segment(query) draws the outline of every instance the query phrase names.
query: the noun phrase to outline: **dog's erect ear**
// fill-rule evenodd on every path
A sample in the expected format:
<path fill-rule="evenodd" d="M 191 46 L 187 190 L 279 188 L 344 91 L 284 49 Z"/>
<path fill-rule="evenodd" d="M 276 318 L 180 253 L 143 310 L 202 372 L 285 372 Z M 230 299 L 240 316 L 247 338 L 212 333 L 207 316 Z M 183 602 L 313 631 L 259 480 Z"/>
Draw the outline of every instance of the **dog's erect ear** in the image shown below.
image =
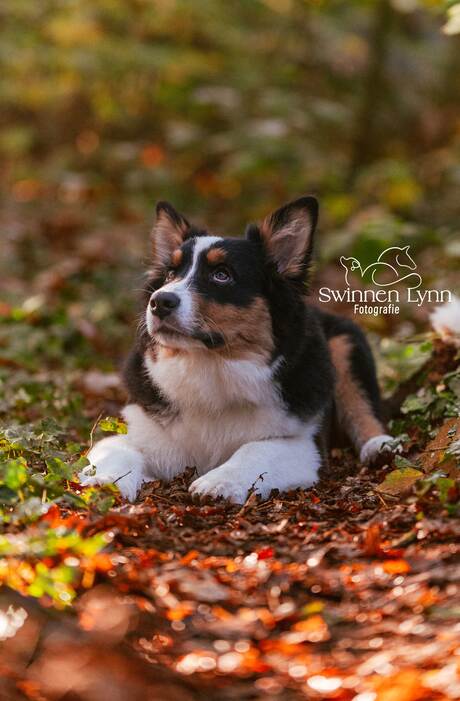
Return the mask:
<path fill-rule="evenodd" d="M 159 202 L 156 207 L 156 220 L 151 233 L 153 248 L 153 265 L 157 268 L 161 268 L 169 265 L 173 251 L 181 245 L 190 226 L 187 220 L 180 214 L 168 202 Z"/>
<path fill-rule="evenodd" d="M 273 213 L 262 222 L 259 229 L 262 242 L 270 258 L 276 265 L 279 273 L 287 278 L 298 279 L 305 275 L 311 256 L 313 244 L 313 236 L 318 216 L 318 202 L 314 197 L 306 196 L 289 203 Z"/>

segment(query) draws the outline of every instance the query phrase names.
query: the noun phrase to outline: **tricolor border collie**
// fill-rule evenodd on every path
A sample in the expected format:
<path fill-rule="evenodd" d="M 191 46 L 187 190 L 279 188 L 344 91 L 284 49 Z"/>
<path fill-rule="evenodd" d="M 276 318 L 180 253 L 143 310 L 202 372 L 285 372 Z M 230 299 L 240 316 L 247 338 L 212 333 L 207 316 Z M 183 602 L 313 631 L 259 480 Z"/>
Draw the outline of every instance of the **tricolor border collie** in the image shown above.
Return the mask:
<path fill-rule="evenodd" d="M 282 491 L 314 484 L 328 445 L 339 429 L 347 434 L 364 463 L 372 461 L 388 439 L 379 415 L 379 393 L 372 354 L 362 331 L 349 320 L 320 311 L 307 303 L 308 278 L 319 205 L 314 197 L 302 197 L 280 208 L 258 225 L 249 225 L 245 238 L 224 238 L 193 226 L 168 203 L 160 202 L 152 234 L 153 258 L 145 289 L 145 317 L 123 373 L 130 400 L 123 413 L 128 425 L 128 434 L 104 438 L 87 454 L 90 464 L 81 475 L 82 485 L 116 482 L 123 496 L 134 501 L 143 482 L 157 478 L 169 480 L 189 466 L 195 466 L 198 475 L 189 488 L 194 496 L 224 497 L 243 504 L 251 487 L 265 499 L 274 488 Z"/>

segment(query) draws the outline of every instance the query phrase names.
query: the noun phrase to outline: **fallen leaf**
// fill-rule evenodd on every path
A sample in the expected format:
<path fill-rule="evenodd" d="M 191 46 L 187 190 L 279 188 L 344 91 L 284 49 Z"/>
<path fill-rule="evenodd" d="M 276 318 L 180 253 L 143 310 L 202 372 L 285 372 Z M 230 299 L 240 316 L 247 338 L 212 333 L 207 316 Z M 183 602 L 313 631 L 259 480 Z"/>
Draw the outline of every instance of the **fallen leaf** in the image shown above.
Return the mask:
<path fill-rule="evenodd" d="M 421 465 L 426 473 L 439 468 L 449 474 L 453 471 L 455 475 L 457 467 L 457 461 L 454 456 L 446 455 L 449 451 L 448 448 L 460 438 L 460 418 L 450 418 L 445 421 L 439 429 L 434 439 L 428 443 L 424 451 L 420 454 L 419 459 Z"/>
<path fill-rule="evenodd" d="M 405 467 L 394 470 L 387 474 L 383 482 L 376 487 L 376 491 L 386 495 L 398 496 L 408 492 L 416 481 L 424 476 L 424 473 L 412 467 Z"/>
<path fill-rule="evenodd" d="M 403 559 L 396 560 L 388 560 L 384 562 L 382 566 L 384 571 L 388 574 L 402 574 L 406 573 L 410 571 L 410 567 L 408 563 Z"/>

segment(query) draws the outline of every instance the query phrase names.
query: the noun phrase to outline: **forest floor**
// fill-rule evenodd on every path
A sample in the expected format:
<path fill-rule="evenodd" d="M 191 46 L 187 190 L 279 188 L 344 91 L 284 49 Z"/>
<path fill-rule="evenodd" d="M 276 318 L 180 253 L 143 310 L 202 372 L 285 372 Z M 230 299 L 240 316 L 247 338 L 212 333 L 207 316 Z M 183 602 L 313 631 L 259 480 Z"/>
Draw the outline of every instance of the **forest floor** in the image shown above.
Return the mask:
<path fill-rule="evenodd" d="M 460 449 L 460 374 L 457 350 L 426 333 L 422 340 L 425 360 L 400 390 L 401 409 L 394 416 L 391 432 L 399 437 L 394 459 L 374 469 L 363 468 L 349 449 L 332 451 L 330 476 L 311 489 L 273 496 L 263 503 L 253 494 L 242 507 L 216 500 L 196 505 L 187 491 L 194 469 L 167 484 L 147 483 L 135 505 L 124 503 L 115 487 L 81 488 L 75 478 L 90 443 L 106 433 L 126 430 L 116 417 L 123 399 L 106 347 L 126 335 L 127 321 L 111 298 L 112 270 L 97 274 L 100 296 L 95 304 L 86 271 L 98 254 L 94 247 L 67 261 L 69 269 L 51 268 L 22 305 L 1 304 L 0 378 L 2 382 L 0 448 L 0 500 L 2 523 L 0 546 L 0 698 L 9 701 L 97 701 L 106 697 L 116 701 L 189 701 L 335 699 L 342 701 L 433 701 L 460 698 L 460 498 L 458 464 Z"/>

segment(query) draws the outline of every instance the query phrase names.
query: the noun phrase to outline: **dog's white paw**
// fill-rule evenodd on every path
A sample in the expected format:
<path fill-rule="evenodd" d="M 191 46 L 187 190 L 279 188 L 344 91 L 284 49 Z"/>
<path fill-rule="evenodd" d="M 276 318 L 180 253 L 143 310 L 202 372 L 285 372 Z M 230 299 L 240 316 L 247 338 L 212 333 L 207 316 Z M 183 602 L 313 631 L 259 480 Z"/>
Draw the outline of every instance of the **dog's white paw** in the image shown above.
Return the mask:
<path fill-rule="evenodd" d="M 244 504 L 247 498 L 249 490 L 251 486 L 234 468 L 232 470 L 220 467 L 212 470 L 194 481 L 190 486 L 189 491 L 195 496 L 209 496 L 214 498 L 221 497 L 225 498 L 236 504 Z"/>
<path fill-rule="evenodd" d="M 135 500 L 143 481 L 143 471 L 144 463 L 142 455 L 134 449 L 121 443 L 119 436 L 105 439 L 96 445 L 87 456 L 90 462 L 79 474 L 79 479 L 82 486 L 89 486 L 113 483 L 118 487 L 122 496 L 130 501 Z"/>
<path fill-rule="evenodd" d="M 393 440 L 392 436 L 386 434 L 382 434 L 371 438 L 363 445 L 360 451 L 360 461 L 364 464 L 371 464 L 382 454 L 386 452 L 392 452 L 391 443 Z"/>
<path fill-rule="evenodd" d="M 124 468 L 125 472 L 120 474 L 111 470 L 105 471 L 95 466 L 91 465 L 84 468 L 79 475 L 79 481 L 82 486 L 89 486 L 109 484 L 116 484 L 122 496 L 131 502 L 135 500 L 140 488 L 142 484 L 142 480 L 141 475 L 137 472 L 135 468 L 131 468 L 126 464 Z"/>

